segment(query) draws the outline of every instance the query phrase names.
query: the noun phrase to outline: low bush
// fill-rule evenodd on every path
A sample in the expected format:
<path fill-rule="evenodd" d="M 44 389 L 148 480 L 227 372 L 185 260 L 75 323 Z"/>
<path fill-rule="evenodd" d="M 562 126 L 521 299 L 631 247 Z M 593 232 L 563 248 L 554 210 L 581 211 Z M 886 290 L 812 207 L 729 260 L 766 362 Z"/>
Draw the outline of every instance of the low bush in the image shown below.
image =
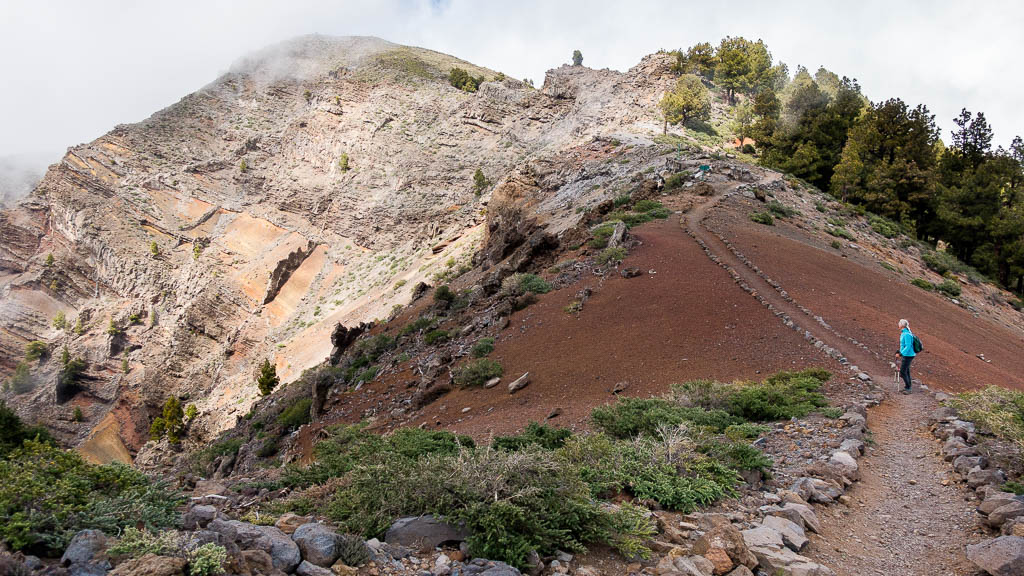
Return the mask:
<path fill-rule="evenodd" d="M 620 262 L 625 259 L 628 254 L 627 250 L 621 246 L 616 246 L 616 247 L 604 249 L 595 259 L 596 263 L 601 266 L 606 266 L 613 263 Z"/>
<path fill-rule="evenodd" d="M 776 200 L 772 200 L 767 206 L 770 213 L 781 218 L 790 217 L 798 213 L 797 210 L 789 207 Z"/>
<path fill-rule="evenodd" d="M 921 278 L 914 278 L 909 282 L 913 285 L 928 291 L 935 291 L 935 285 L 928 281 Z"/>
<path fill-rule="evenodd" d="M 553 287 L 549 283 L 542 278 L 534 274 L 522 273 L 516 273 L 506 278 L 502 283 L 502 292 L 506 295 L 510 295 L 514 296 L 526 294 L 544 294 L 550 291 Z"/>
<path fill-rule="evenodd" d="M 415 459 L 427 454 L 455 454 L 461 449 L 474 449 L 475 444 L 471 437 L 463 435 L 457 435 L 444 430 L 424 430 L 416 428 L 402 428 L 385 437 L 387 449 L 409 459 Z"/>
<path fill-rule="evenodd" d="M 877 233 L 887 238 L 894 238 L 901 234 L 900 224 L 883 217 L 875 215 L 872 215 L 869 220 L 871 228 Z"/>
<path fill-rule="evenodd" d="M 754 212 L 749 214 L 749 219 L 756 223 L 772 226 L 770 225 L 774 225 L 774 217 L 770 213 L 766 212 Z"/>
<path fill-rule="evenodd" d="M 455 383 L 461 387 L 467 388 L 483 386 L 489 380 L 496 377 L 500 377 L 503 373 L 503 368 L 499 363 L 487 358 L 480 358 L 470 361 L 456 368 L 454 376 Z"/>
<path fill-rule="evenodd" d="M 26 440 L 33 440 L 38 443 L 52 443 L 52 437 L 44 426 L 26 426 L 12 409 L 7 406 L 5 401 L 0 400 L 0 459 L 12 451 L 21 447 Z"/>
<path fill-rule="evenodd" d="M 477 77 L 473 77 L 464 69 L 458 67 L 454 67 L 450 70 L 449 77 L 449 81 L 452 86 L 467 92 L 476 92 L 479 86 L 484 80 L 483 76 Z"/>
<path fill-rule="evenodd" d="M 658 398 L 620 398 L 616 403 L 595 408 L 591 414 L 591 419 L 597 428 L 609 435 L 617 438 L 626 439 L 642 434 L 656 437 L 660 428 L 665 426 L 673 428 L 685 423 L 697 426 L 706 426 L 717 432 L 721 432 L 730 425 L 743 422 L 722 410 L 707 410 L 697 407 L 686 407 L 666 399 Z"/>
<path fill-rule="evenodd" d="M 396 343 L 394 338 L 385 334 L 380 334 L 365 340 L 361 341 L 358 347 L 360 354 L 367 356 L 371 362 L 375 362 L 385 353 L 395 347 Z"/>
<path fill-rule="evenodd" d="M 311 421 L 311 406 L 312 400 L 308 397 L 301 397 L 296 399 L 278 415 L 277 422 L 281 427 L 283 432 L 289 432 L 295 430 Z"/>
<path fill-rule="evenodd" d="M 589 246 L 596 249 L 602 249 L 607 247 L 610 238 L 615 229 L 615 222 L 605 222 L 593 230 L 591 239 L 589 242 Z"/>
<path fill-rule="evenodd" d="M 561 452 L 572 465 L 579 468 L 581 476 L 595 496 L 609 498 L 624 492 L 642 500 L 652 500 L 669 509 L 689 512 L 700 506 L 709 505 L 724 497 L 735 495 L 734 488 L 738 481 L 737 473 L 723 464 L 696 452 L 685 442 L 666 441 L 646 436 L 630 441 L 616 440 L 605 435 L 590 435 L 570 438 Z"/>
<path fill-rule="evenodd" d="M 953 255 L 948 253 L 935 250 L 922 250 L 921 258 L 927 267 L 939 274 L 944 276 L 950 273 L 960 274 L 967 277 L 971 282 L 978 283 L 987 282 L 985 276 L 972 267 L 962 262 Z"/>
<path fill-rule="evenodd" d="M 834 226 L 826 229 L 827 233 L 831 235 L 840 238 L 853 241 L 854 235 L 845 228 L 841 226 Z"/>
<path fill-rule="evenodd" d="M 743 423 L 728 426 L 724 432 L 725 436 L 731 440 L 736 441 L 753 439 L 757 438 L 762 434 L 769 431 L 771 427 L 752 423 Z"/>
<path fill-rule="evenodd" d="M 224 565 L 227 561 L 228 557 L 227 551 L 224 547 L 211 542 L 204 544 L 189 551 L 186 557 L 188 561 L 189 571 L 189 576 L 217 576 L 225 572 Z"/>
<path fill-rule="evenodd" d="M 434 318 L 427 316 L 421 316 L 402 328 L 399 333 L 402 335 L 406 335 L 419 332 L 434 326 L 436 322 Z"/>
<path fill-rule="evenodd" d="M 494 349 L 495 339 L 490 337 L 484 337 L 476 342 L 471 349 L 471 355 L 475 358 L 483 358 L 489 355 Z"/>
<path fill-rule="evenodd" d="M 493 439 L 491 446 L 496 449 L 512 451 L 521 450 L 531 446 L 536 446 L 548 450 L 560 449 L 572 434 L 569 429 L 555 428 L 535 422 L 530 422 L 522 433 L 509 436 L 498 436 Z"/>
<path fill-rule="evenodd" d="M 155 534 L 145 529 L 139 529 L 133 526 L 128 526 L 117 540 L 107 551 L 110 555 L 118 557 L 138 558 L 147 554 L 154 554 L 159 556 L 170 555 L 179 552 L 182 543 L 177 533 L 169 531 L 159 532 Z"/>
<path fill-rule="evenodd" d="M 443 284 L 435 289 L 433 297 L 435 302 L 447 305 L 455 300 L 456 296 L 449 286 Z"/>
<path fill-rule="evenodd" d="M 483 449 L 449 455 L 433 454 L 410 460 L 385 453 L 376 455 L 365 464 L 356 468 L 334 495 L 326 510 L 327 516 L 345 531 L 368 537 L 380 536 L 397 516 L 435 513 L 464 524 L 471 534 L 467 541 L 472 555 L 503 561 L 524 569 L 532 550 L 544 556 L 560 550 L 580 553 L 588 543 L 622 544 L 626 540 L 635 548 L 642 548 L 641 540 L 654 534 L 650 525 L 642 520 L 634 507 L 624 507 L 614 511 L 599 506 L 576 470 L 552 452 L 535 449 L 513 452 Z"/>
<path fill-rule="evenodd" d="M 1024 495 L 1024 483 L 1016 481 L 1007 481 L 1002 487 L 1003 491 L 1009 492 L 1013 493 L 1017 495 Z"/>
<path fill-rule="evenodd" d="M 687 172 L 682 172 L 678 173 L 675 173 L 666 178 L 664 186 L 666 190 L 670 190 L 682 187 L 685 183 L 689 175 Z"/>
<path fill-rule="evenodd" d="M 184 500 L 162 482 L 152 482 L 145 475 L 122 464 L 94 465 L 85 462 L 77 452 L 64 450 L 45 444 L 29 440 L 0 461 L 0 515 L 4 520 L 0 525 L 0 537 L 11 549 L 60 555 L 77 531 L 95 528 L 113 536 L 130 526 L 156 530 L 171 526 L 178 518 L 176 507 Z"/>
<path fill-rule="evenodd" d="M 208 470 L 217 458 L 226 457 L 231 457 L 236 456 L 244 441 L 240 438 L 229 438 L 209 444 L 204 448 L 193 453 L 190 458 L 191 469 L 200 474 L 206 474 Z"/>
<path fill-rule="evenodd" d="M 429 332 L 424 335 L 424 343 L 428 345 L 433 345 L 445 342 L 449 340 L 450 336 L 446 330 L 436 329 Z"/>
<path fill-rule="evenodd" d="M 940 284 L 934 287 L 937 291 L 950 297 L 957 297 L 961 295 L 961 287 L 958 281 L 951 279 L 946 279 Z"/>
<path fill-rule="evenodd" d="M 829 405 L 819 390 L 823 381 L 813 377 L 794 374 L 784 378 L 769 380 L 760 384 L 751 384 L 740 386 L 735 395 L 729 399 L 729 413 L 749 421 L 768 421 L 803 417 L 816 409 Z"/>

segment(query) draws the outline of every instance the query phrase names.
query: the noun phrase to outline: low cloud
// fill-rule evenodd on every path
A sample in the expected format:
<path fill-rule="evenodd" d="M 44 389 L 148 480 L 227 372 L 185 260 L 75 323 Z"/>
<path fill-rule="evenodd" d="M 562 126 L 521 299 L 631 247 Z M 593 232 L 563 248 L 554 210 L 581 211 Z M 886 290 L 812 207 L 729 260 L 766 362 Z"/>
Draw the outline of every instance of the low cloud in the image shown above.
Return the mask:
<path fill-rule="evenodd" d="M 897 96 L 911 104 L 924 103 L 935 113 L 945 138 L 960 107 L 985 112 L 995 130 L 997 142 L 1007 144 L 1015 134 L 1024 134 L 1024 116 L 1018 104 L 1024 81 L 1016 61 L 1023 45 L 1024 5 L 1010 2 L 976 3 L 967 15 L 961 2 L 868 2 L 852 3 L 734 1 L 729 3 L 662 1 L 615 2 L 608 0 L 557 2 L 526 0 L 513 3 L 477 2 L 470 0 L 297 1 L 284 4 L 272 1 L 183 0 L 171 3 L 98 0 L 84 4 L 9 0 L 0 23 L 0 50 L 5 56 L 5 90 L 0 91 L 0 155 L 33 150 L 59 150 L 98 137 L 118 123 L 138 121 L 208 83 L 233 66 L 246 66 L 246 55 L 303 34 L 368 35 L 441 51 L 519 78 L 542 81 L 545 70 L 568 62 L 574 49 L 582 50 L 587 67 L 627 69 L 648 53 L 736 35 L 765 39 L 777 59 L 814 70 L 821 64 L 839 74 L 857 78 L 868 96 L 876 101 Z M 296 73 L 285 59 L 268 61 L 267 75 Z"/>

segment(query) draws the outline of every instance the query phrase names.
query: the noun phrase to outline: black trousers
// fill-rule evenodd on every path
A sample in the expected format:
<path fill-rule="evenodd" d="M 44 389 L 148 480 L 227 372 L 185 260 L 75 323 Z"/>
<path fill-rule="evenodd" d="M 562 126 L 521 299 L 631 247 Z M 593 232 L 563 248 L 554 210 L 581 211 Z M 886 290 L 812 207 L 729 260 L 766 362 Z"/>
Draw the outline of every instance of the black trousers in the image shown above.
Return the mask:
<path fill-rule="evenodd" d="M 901 379 L 904 381 L 906 390 L 911 389 L 911 382 L 910 367 L 914 357 L 902 356 L 899 374 Z"/>

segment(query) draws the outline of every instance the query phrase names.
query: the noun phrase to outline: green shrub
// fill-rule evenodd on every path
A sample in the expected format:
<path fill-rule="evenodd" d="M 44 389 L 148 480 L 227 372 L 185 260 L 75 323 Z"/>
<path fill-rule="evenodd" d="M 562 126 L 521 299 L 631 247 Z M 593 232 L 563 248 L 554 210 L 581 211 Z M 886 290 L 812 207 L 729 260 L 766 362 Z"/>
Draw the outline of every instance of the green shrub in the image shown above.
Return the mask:
<path fill-rule="evenodd" d="M 53 327 L 59 330 L 64 330 L 67 326 L 67 320 L 64 311 L 58 311 L 54 317 L 52 323 Z"/>
<path fill-rule="evenodd" d="M 935 287 L 937 291 L 950 297 L 957 297 L 961 295 L 961 287 L 958 281 L 951 279 L 947 279 Z"/>
<path fill-rule="evenodd" d="M 434 318 L 426 316 L 422 316 L 403 327 L 400 331 L 401 336 L 419 332 L 435 325 L 436 320 Z"/>
<path fill-rule="evenodd" d="M 301 397 L 295 399 L 289 406 L 278 415 L 277 422 L 285 432 L 295 430 L 311 421 L 311 398 L 307 397 Z"/>
<path fill-rule="evenodd" d="M 138 558 L 147 554 L 154 554 L 159 556 L 172 555 L 180 550 L 181 544 L 180 538 L 175 532 L 163 531 L 155 534 L 145 529 L 138 529 L 133 526 L 127 526 L 115 544 L 109 547 L 107 551 L 110 555 L 131 558 Z"/>
<path fill-rule="evenodd" d="M 84 416 L 83 412 L 79 406 L 75 406 L 73 412 L 72 417 L 72 421 L 78 423 L 82 422 L 84 420 Z"/>
<path fill-rule="evenodd" d="M 901 234 L 901 232 L 899 224 L 881 216 L 872 215 L 869 220 L 871 228 L 877 233 L 887 238 L 893 238 Z"/>
<path fill-rule="evenodd" d="M 642 433 L 654 437 L 662 426 L 674 428 L 684 423 L 699 426 L 706 426 L 717 432 L 721 432 L 730 425 L 742 423 L 741 421 L 722 410 L 706 410 L 702 408 L 682 406 L 667 399 L 655 398 L 620 398 L 616 403 L 595 408 L 591 414 L 591 418 L 596 427 L 611 436 L 624 439 L 632 438 Z"/>
<path fill-rule="evenodd" d="M 593 230 L 592 234 L 592 238 L 589 242 L 589 246 L 596 249 L 602 249 L 607 247 L 610 238 L 614 231 L 615 226 L 615 222 L 605 222 Z"/>
<path fill-rule="evenodd" d="M 909 282 L 913 285 L 928 291 L 935 291 L 935 286 L 930 282 L 921 278 L 914 278 Z"/>
<path fill-rule="evenodd" d="M 192 454 L 190 458 L 193 469 L 200 473 L 205 473 L 208 468 L 217 458 L 226 457 L 231 457 L 236 456 L 244 441 L 240 438 L 228 438 L 208 445 L 204 448 Z"/>
<path fill-rule="evenodd" d="M 666 178 L 664 186 L 666 190 L 670 190 L 678 188 L 684 185 L 686 180 L 689 175 L 687 172 L 681 172 L 679 173 L 675 173 Z"/>
<path fill-rule="evenodd" d="M 256 455 L 261 458 L 268 458 L 274 456 L 279 450 L 279 439 L 276 437 L 272 437 L 265 440 L 256 451 Z"/>
<path fill-rule="evenodd" d="M 474 78 L 464 69 L 458 67 L 454 67 L 450 70 L 449 77 L 449 81 L 452 86 L 467 92 L 476 92 L 479 86 L 485 80 L 482 76 Z"/>
<path fill-rule="evenodd" d="M 742 471 L 755 470 L 766 472 L 770 470 L 773 464 L 773 460 L 755 447 L 745 442 L 733 441 L 706 441 L 699 446 L 698 450 L 716 461 L 724 464 L 729 468 Z"/>
<path fill-rule="evenodd" d="M 433 345 L 445 342 L 449 340 L 450 336 L 446 330 L 436 329 L 424 334 L 424 343 L 428 345 Z"/>
<path fill-rule="evenodd" d="M 829 406 L 821 409 L 819 411 L 824 417 L 832 419 L 836 419 L 840 418 L 844 414 L 844 410 L 838 407 L 833 407 Z"/>
<path fill-rule="evenodd" d="M 483 358 L 489 355 L 494 349 L 495 339 L 490 337 L 485 337 L 478 340 L 471 349 L 471 355 L 475 358 Z"/>
<path fill-rule="evenodd" d="M 559 550 L 580 552 L 589 543 L 616 543 L 632 537 L 634 543 L 653 534 L 646 523 L 619 534 L 615 530 L 632 524 L 615 512 L 600 507 L 575 469 L 553 453 L 536 449 L 514 452 L 484 449 L 453 454 L 432 454 L 413 460 L 386 453 L 373 455 L 364 465 L 357 467 L 333 496 L 325 514 L 343 530 L 366 537 L 380 536 L 397 516 L 430 513 L 441 514 L 453 521 L 464 523 L 471 535 L 467 542 L 472 555 L 506 562 L 524 568 L 530 552 L 535 550 L 543 556 Z"/>
<path fill-rule="evenodd" d="M 152 531 L 171 526 L 179 519 L 176 509 L 183 499 L 161 482 L 152 482 L 141 473 L 121 464 L 97 466 L 85 462 L 77 452 L 64 450 L 29 440 L 0 461 L 0 518 L 0 538 L 12 549 L 61 554 L 74 534 L 83 529 L 99 529 L 112 536 L 129 526 L 141 526 Z"/>
<path fill-rule="evenodd" d="M 7 406 L 5 401 L 0 400 L 0 459 L 12 451 L 21 447 L 25 440 L 33 440 L 39 443 L 52 443 L 52 437 L 44 426 L 26 426 L 13 410 Z"/>
<path fill-rule="evenodd" d="M 26 346 L 25 359 L 30 362 L 39 360 L 49 355 L 49 349 L 46 343 L 38 340 L 28 342 Z"/>
<path fill-rule="evenodd" d="M 594 495 L 600 497 L 612 497 L 624 491 L 641 500 L 654 500 L 664 508 L 689 512 L 700 506 L 709 505 L 722 498 L 736 494 L 734 487 L 739 480 L 735 471 L 688 448 L 669 442 L 649 437 L 640 437 L 632 441 L 616 440 L 604 435 L 590 435 L 570 438 L 561 452 L 568 461 L 580 469 L 580 474 Z"/>
<path fill-rule="evenodd" d="M 818 408 L 828 406 L 827 400 L 820 392 L 820 386 L 832 376 L 826 371 L 809 370 L 800 372 L 781 372 L 770 377 L 761 383 L 747 383 L 739 386 L 736 391 L 728 400 L 728 413 L 749 421 L 769 421 L 803 417 Z"/>
<path fill-rule="evenodd" d="M 445 285 L 441 285 L 435 289 L 433 297 L 435 302 L 447 305 L 455 300 L 456 296 L 449 286 Z"/>
<path fill-rule="evenodd" d="M 428 454 L 455 454 L 461 449 L 474 449 L 475 444 L 471 437 L 463 435 L 456 435 L 446 430 L 424 430 L 417 428 L 401 428 L 384 438 L 388 449 L 406 458 L 415 459 Z"/>
<path fill-rule="evenodd" d="M 653 200 L 645 199 L 639 201 L 635 204 L 633 209 L 635 212 L 646 213 L 663 210 L 664 206 L 659 202 Z"/>
<path fill-rule="evenodd" d="M 624 260 L 628 254 L 626 249 L 621 246 L 616 246 L 616 247 L 604 249 L 595 259 L 596 263 L 601 266 L 605 266 L 617 262 Z"/>
<path fill-rule="evenodd" d="M 521 274 L 519 278 L 519 288 L 522 293 L 544 294 L 550 291 L 552 287 L 549 283 L 539 276 L 532 274 Z"/>
<path fill-rule="evenodd" d="M 491 379 L 496 377 L 500 377 L 503 373 L 503 368 L 499 363 L 487 358 L 480 358 L 470 361 L 455 369 L 454 379 L 457 385 L 464 388 L 477 387 L 481 386 Z"/>
<path fill-rule="evenodd" d="M 343 172 L 347 172 L 350 168 L 349 161 L 350 161 L 348 153 L 342 153 L 339 159 L 338 164 L 339 169 Z"/>
<path fill-rule="evenodd" d="M 830 246 L 834 249 L 841 249 L 842 247 L 842 243 L 837 240 L 833 240 L 832 242 L 831 240 Z"/>
<path fill-rule="evenodd" d="M 1017 495 L 1024 495 L 1024 483 L 1019 482 L 1015 481 L 1008 481 L 1003 485 L 1002 489 L 1007 492 L 1011 492 Z"/>
<path fill-rule="evenodd" d="M 927 267 L 939 274 L 944 276 L 951 272 L 965 276 L 972 282 L 977 283 L 987 282 L 987 278 L 974 268 L 962 262 L 953 255 L 948 253 L 932 250 L 922 250 L 921 258 Z"/>
<path fill-rule="evenodd" d="M 522 450 L 530 446 L 537 446 L 546 450 L 553 450 L 562 447 L 567 439 L 571 437 L 572 433 L 569 429 L 551 427 L 531 421 L 521 434 L 495 437 L 492 442 L 492 448 L 510 451 Z"/>
<path fill-rule="evenodd" d="M 772 200 L 767 206 L 770 213 L 778 217 L 784 218 L 799 214 L 797 210 L 786 206 L 776 200 Z"/>
<path fill-rule="evenodd" d="M 767 225 L 774 225 L 774 217 L 770 213 L 766 212 L 754 212 L 749 214 L 750 220 L 756 223 Z"/>
<path fill-rule="evenodd" d="M 750 423 L 742 423 L 728 426 L 724 431 L 725 436 L 731 440 L 736 441 L 747 439 L 754 439 L 771 429 L 767 426 Z"/>
<path fill-rule="evenodd" d="M 1020 311 L 1024 310 L 1024 300 L 1020 299 L 1013 299 L 1008 302 L 1011 307 L 1016 311 Z"/>
<path fill-rule="evenodd" d="M 815 209 L 819 212 L 824 214 L 827 210 L 826 206 L 822 203 L 820 202 L 816 202 L 815 205 Z"/>
<path fill-rule="evenodd" d="M 854 235 L 843 227 L 839 226 L 835 226 L 826 229 L 827 233 L 831 235 L 840 238 L 853 241 Z"/>
<path fill-rule="evenodd" d="M 613 206 L 617 208 L 622 207 L 629 204 L 632 198 L 629 194 L 622 194 L 614 198 L 613 202 Z"/>
<path fill-rule="evenodd" d="M 223 565 L 228 560 L 227 550 L 222 546 L 212 543 L 207 543 L 190 551 L 187 556 L 189 568 L 189 576 L 217 576 L 225 572 Z"/>

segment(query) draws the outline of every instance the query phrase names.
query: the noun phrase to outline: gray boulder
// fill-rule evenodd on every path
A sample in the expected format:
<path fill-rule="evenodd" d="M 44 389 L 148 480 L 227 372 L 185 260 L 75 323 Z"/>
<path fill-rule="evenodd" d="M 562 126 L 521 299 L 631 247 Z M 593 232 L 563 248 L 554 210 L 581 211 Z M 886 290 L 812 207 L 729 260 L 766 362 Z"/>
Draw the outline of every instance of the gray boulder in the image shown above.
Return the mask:
<path fill-rule="evenodd" d="M 1014 536 L 1003 536 L 982 543 L 967 546 L 967 555 L 968 559 L 991 576 L 1019 576 L 1024 573 L 1024 537 Z"/>
<path fill-rule="evenodd" d="M 741 531 L 742 536 L 745 544 L 751 550 L 756 547 L 783 548 L 784 546 L 782 535 L 777 531 L 768 526 L 762 525 L 751 529 Z"/>
<path fill-rule="evenodd" d="M 998 507 L 989 514 L 985 521 L 988 525 L 994 528 L 999 528 L 1006 522 L 1013 519 L 1024 516 L 1024 502 L 1017 500 L 1013 500 L 1003 505 Z"/>
<path fill-rule="evenodd" d="M 1014 493 L 998 491 L 989 491 L 985 496 L 983 502 L 978 506 L 977 511 L 982 514 L 987 516 L 1000 507 L 1016 500 L 1020 500 L 1024 501 L 1024 498 L 1016 496 Z"/>
<path fill-rule="evenodd" d="M 210 522 L 206 529 L 210 531 L 222 534 L 228 540 L 233 542 L 243 549 L 250 549 L 263 550 L 271 556 L 275 568 L 287 572 L 293 571 L 301 561 L 301 555 L 298 545 L 278 528 L 270 526 L 256 526 L 248 523 L 235 520 L 224 520 L 217 518 Z"/>
<path fill-rule="evenodd" d="M 313 564 L 306 560 L 303 560 L 296 569 L 295 573 L 299 576 L 335 576 L 333 571 L 330 569 Z"/>
<path fill-rule="evenodd" d="M 860 440 L 852 438 L 847 438 L 841 444 L 838 450 L 844 451 L 855 457 L 863 455 L 865 448 L 864 442 Z"/>
<path fill-rule="evenodd" d="M 968 472 L 967 479 L 967 483 L 970 488 L 977 488 L 983 485 L 992 484 L 1001 484 L 1006 481 L 1006 477 L 1001 471 L 992 469 L 983 469 L 979 467 L 975 467 Z"/>
<path fill-rule="evenodd" d="M 298 546 L 305 561 L 321 567 L 331 567 L 340 555 L 340 537 L 335 531 L 322 524 L 316 523 L 307 523 L 298 527 L 292 535 L 292 539 Z"/>
<path fill-rule="evenodd" d="M 423 515 L 425 516 L 400 518 L 389 528 L 385 535 L 385 541 L 389 544 L 407 547 L 424 551 L 429 551 L 446 543 L 459 543 L 465 541 L 469 534 L 464 527 L 448 523 L 431 515 Z"/>
<path fill-rule="evenodd" d="M 799 525 L 785 518 L 769 515 L 763 519 L 762 524 L 774 530 L 780 534 L 786 547 L 796 552 L 800 551 L 805 547 L 808 542 L 804 529 Z"/>
<path fill-rule="evenodd" d="M 218 512 L 217 508 L 211 505 L 197 505 L 191 507 L 183 516 L 183 527 L 187 530 L 194 530 L 206 527 L 210 522 L 216 518 Z"/>
<path fill-rule="evenodd" d="M 61 564 L 65 566 L 76 564 L 86 564 L 92 562 L 94 558 L 104 552 L 107 547 L 107 539 L 105 534 L 101 530 L 87 529 L 79 532 L 75 534 L 61 558 Z"/>
<path fill-rule="evenodd" d="M 983 456 L 959 456 L 953 460 L 953 470 L 964 477 L 975 467 L 984 468 L 986 464 Z"/>

